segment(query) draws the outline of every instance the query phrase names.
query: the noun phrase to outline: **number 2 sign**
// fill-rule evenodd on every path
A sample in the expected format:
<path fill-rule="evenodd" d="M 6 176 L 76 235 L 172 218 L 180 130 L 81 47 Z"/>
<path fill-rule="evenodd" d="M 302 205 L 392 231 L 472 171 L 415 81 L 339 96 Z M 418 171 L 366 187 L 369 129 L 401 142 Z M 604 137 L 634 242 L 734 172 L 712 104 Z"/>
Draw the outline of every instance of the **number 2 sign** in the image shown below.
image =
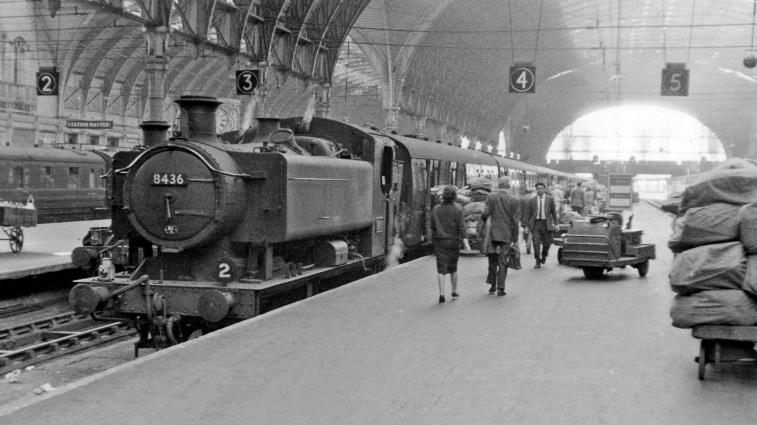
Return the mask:
<path fill-rule="evenodd" d="M 36 85 L 37 95 L 44 96 L 58 95 L 58 84 L 59 76 L 58 71 L 54 68 L 49 68 L 41 67 L 36 75 Z"/>

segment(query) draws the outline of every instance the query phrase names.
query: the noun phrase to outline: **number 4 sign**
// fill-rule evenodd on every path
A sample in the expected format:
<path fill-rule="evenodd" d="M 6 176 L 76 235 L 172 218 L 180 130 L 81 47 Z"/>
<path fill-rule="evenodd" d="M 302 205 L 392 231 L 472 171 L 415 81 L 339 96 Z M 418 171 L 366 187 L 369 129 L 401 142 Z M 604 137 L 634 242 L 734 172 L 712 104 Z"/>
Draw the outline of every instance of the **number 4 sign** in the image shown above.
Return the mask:
<path fill-rule="evenodd" d="M 688 96 L 689 76 L 689 70 L 685 68 L 685 63 L 668 63 L 666 67 L 662 70 L 661 93 L 662 96 Z"/>
<path fill-rule="evenodd" d="M 535 66 L 531 63 L 516 63 L 515 65 L 510 67 L 510 76 L 509 93 L 535 93 Z"/>

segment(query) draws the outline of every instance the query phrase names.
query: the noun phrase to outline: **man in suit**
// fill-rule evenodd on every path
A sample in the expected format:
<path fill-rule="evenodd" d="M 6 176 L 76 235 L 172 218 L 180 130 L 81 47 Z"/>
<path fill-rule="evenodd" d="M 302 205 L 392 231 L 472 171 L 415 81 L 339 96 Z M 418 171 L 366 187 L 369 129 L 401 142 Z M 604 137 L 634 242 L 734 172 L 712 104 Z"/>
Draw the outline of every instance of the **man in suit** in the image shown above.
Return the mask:
<path fill-rule="evenodd" d="M 528 226 L 533 237 L 533 249 L 536 262 L 534 268 L 539 268 L 545 263 L 551 243 L 551 234 L 556 229 L 556 225 L 559 221 L 557 210 L 553 197 L 547 194 L 544 182 L 540 182 L 536 184 L 536 196 L 529 200 L 529 215 L 527 220 Z"/>
<path fill-rule="evenodd" d="M 491 216 L 491 225 L 490 236 L 493 244 L 496 248 L 498 256 L 496 264 L 489 263 L 489 274 L 496 273 L 496 283 L 492 283 L 488 293 L 497 293 L 499 297 L 506 295 L 505 288 L 505 281 L 507 273 L 509 255 L 513 245 L 517 246 L 520 217 L 520 203 L 519 199 L 509 194 L 510 182 L 509 177 L 504 176 L 499 178 L 498 183 L 499 190 L 492 192 L 487 198 L 481 219 L 485 220 Z"/>
<path fill-rule="evenodd" d="M 528 208 L 529 210 L 530 201 L 535 195 L 535 189 L 531 188 L 525 188 L 519 200 L 520 200 L 521 217 L 522 221 L 521 226 L 523 230 L 523 239 L 525 243 L 526 247 L 526 253 L 530 255 L 533 239 L 530 230 L 526 221 L 529 216 Z"/>

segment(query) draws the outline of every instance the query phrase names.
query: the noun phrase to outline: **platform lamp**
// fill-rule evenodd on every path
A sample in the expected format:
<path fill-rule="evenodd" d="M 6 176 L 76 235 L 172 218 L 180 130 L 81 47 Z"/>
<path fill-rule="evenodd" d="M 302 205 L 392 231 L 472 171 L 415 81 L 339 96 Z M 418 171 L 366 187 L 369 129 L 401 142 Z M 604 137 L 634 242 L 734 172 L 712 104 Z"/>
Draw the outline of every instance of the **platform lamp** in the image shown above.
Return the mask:
<path fill-rule="evenodd" d="M 757 55 L 755 54 L 754 43 L 755 22 L 755 18 L 757 15 L 757 0 L 753 0 L 753 14 L 751 34 L 751 47 L 745 54 L 743 61 L 743 65 L 747 68 L 751 69 L 757 66 Z"/>

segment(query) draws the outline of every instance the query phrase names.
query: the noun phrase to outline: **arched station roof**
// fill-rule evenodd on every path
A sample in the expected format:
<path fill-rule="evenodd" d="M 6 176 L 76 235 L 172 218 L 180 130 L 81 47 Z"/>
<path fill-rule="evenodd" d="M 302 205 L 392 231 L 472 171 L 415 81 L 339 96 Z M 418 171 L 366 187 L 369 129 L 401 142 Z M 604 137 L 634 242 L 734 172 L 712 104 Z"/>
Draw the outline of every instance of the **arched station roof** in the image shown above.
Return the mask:
<path fill-rule="evenodd" d="M 336 84 L 344 76 L 337 65 L 346 39 L 363 54 L 350 78 L 375 79 L 381 86 L 383 106 L 453 127 L 485 140 L 496 140 L 500 130 L 506 130 L 509 147 L 531 161 L 542 161 L 556 133 L 587 112 L 624 103 L 651 103 L 671 107 L 696 117 L 716 133 L 732 156 L 756 156 L 754 111 L 757 104 L 757 72 L 742 65 L 745 54 L 754 48 L 755 0 L 169 0 L 25 0 L 32 12 L 37 43 L 33 48 L 43 50 L 62 73 L 61 105 L 85 111 L 99 108 L 115 114 L 140 116 L 147 102 L 144 28 L 171 27 L 166 49 L 167 67 L 164 90 L 169 97 L 190 93 L 234 98 L 233 70 L 249 66 L 264 69 L 266 111 L 285 113 L 305 103 L 314 84 Z M 660 96 L 661 72 L 667 63 L 683 63 L 690 72 L 688 96 Z M 536 68 L 535 94 L 509 93 L 509 67 L 516 62 L 531 62 Z"/>
<path fill-rule="evenodd" d="M 405 1 L 372 0 L 351 30 L 350 37 L 375 60 L 379 79 L 388 80 L 387 69 L 393 69 L 394 93 L 404 111 L 453 125 L 489 140 L 496 140 L 496 134 L 503 128 L 511 145 L 526 159 L 542 161 L 552 140 L 564 127 L 587 112 L 627 103 L 649 103 L 673 108 L 696 117 L 716 133 L 730 155 L 757 155 L 754 145 L 757 127 L 753 118 L 757 99 L 757 72 L 742 65 L 746 53 L 754 48 L 754 0 L 423 0 Z M 661 96 L 662 69 L 669 63 L 684 63 L 690 74 L 688 96 Z M 536 92 L 532 94 L 509 93 L 509 69 L 515 62 L 531 62 L 536 68 Z M 393 62 L 387 67 L 388 51 Z"/>

